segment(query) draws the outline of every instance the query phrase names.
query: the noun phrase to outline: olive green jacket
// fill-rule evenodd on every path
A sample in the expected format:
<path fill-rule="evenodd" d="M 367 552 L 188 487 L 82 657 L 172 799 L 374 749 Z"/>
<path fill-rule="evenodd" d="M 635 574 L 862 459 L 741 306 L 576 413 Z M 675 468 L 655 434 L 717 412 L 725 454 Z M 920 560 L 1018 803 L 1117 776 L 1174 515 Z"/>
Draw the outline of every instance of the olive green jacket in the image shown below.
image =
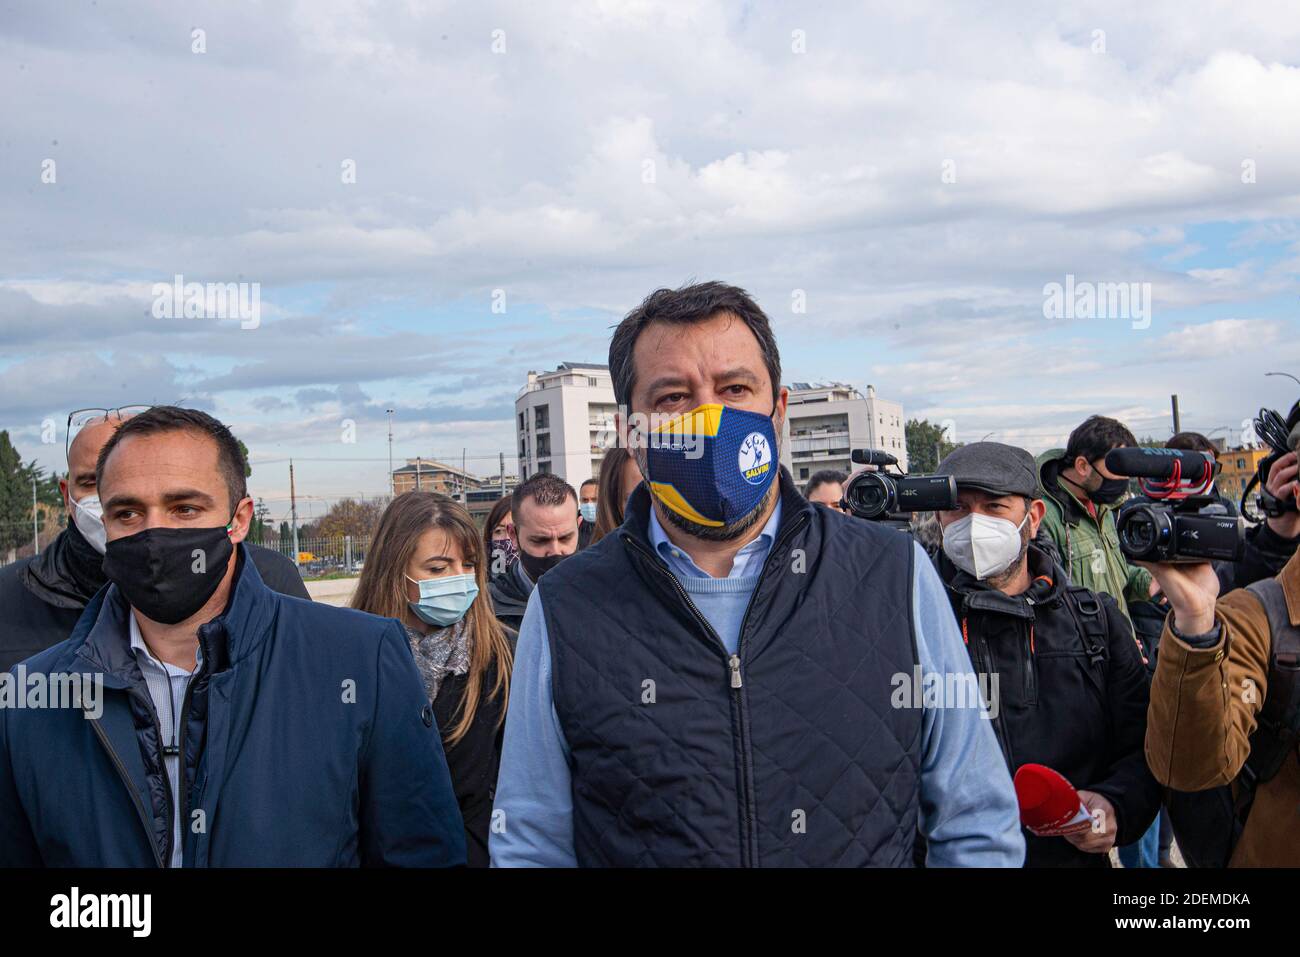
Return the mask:
<path fill-rule="evenodd" d="M 1128 602 L 1147 600 L 1152 576 L 1148 571 L 1129 564 L 1121 551 L 1114 518 L 1118 505 L 1095 505 L 1095 519 L 1071 488 L 1058 480 L 1057 473 L 1064 454 L 1064 449 L 1053 449 L 1037 457 L 1041 494 L 1047 506 L 1042 528 L 1056 545 L 1062 566 L 1067 570 L 1072 584 L 1111 595 L 1128 616 Z"/>

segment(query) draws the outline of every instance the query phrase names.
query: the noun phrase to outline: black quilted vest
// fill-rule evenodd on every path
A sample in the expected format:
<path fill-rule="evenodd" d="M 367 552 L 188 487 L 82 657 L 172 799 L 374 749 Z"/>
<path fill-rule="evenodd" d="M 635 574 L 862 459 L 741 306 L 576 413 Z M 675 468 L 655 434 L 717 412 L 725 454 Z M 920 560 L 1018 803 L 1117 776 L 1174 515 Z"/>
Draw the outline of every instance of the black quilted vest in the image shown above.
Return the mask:
<path fill-rule="evenodd" d="M 782 521 L 741 630 L 737 663 L 691 604 L 647 539 L 649 496 L 644 484 L 632 496 L 622 528 L 552 569 L 540 581 L 551 652 L 554 705 L 571 753 L 574 841 L 577 861 L 584 866 L 910 866 L 917 822 L 923 712 L 890 707 L 892 675 L 910 675 L 917 660 L 911 612 L 914 547 L 909 535 L 808 504 L 781 470 Z"/>

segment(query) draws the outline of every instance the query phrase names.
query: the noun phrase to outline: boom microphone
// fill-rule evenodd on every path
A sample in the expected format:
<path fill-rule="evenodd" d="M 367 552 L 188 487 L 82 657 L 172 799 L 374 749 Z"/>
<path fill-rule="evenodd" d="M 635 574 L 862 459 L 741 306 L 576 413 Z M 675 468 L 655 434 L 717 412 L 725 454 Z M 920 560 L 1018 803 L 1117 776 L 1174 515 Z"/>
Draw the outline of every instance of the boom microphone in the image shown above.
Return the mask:
<path fill-rule="evenodd" d="M 1181 482 L 1193 482 L 1205 485 L 1218 471 L 1218 466 L 1211 453 L 1178 449 L 1138 447 L 1115 448 L 1105 455 L 1105 467 L 1116 476 L 1168 480 L 1178 476 Z"/>
<path fill-rule="evenodd" d="M 851 454 L 851 459 L 855 464 L 878 466 L 897 465 L 897 458 L 891 454 L 878 449 L 852 449 Z"/>

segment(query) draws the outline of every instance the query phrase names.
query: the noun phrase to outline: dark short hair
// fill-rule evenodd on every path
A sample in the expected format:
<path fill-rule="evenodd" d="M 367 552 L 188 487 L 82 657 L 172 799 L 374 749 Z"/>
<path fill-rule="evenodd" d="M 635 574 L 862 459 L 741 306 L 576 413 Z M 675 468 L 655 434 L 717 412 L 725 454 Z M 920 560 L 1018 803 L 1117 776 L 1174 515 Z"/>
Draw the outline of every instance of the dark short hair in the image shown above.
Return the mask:
<path fill-rule="evenodd" d="M 1070 434 L 1065 451 L 1066 464 L 1072 464 L 1078 456 L 1082 455 L 1090 463 L 1105 456 L 1111 450 L 1118 447 L 1132 447 L 1137 445 L 1137 440 L 1129 429 L 1117 420 L 1099 415 L 1093 415 L 1088 418 Z"/>
<path fill-rule="evenodd" d="M 590 485 L 598 485 L 598 480 L 594 477 L 585 480 L 580 484 L 579 488 L 581 489 L 585 488 Z"/>
<path fill-rule="evenodd" d="M 779 396 L 781 377 L 780 357 L 768 317 L 744 289 L 715 281 L 686 285 L 676 290 L 661 288 L 651 293 L 619 323 L 613 335 L 609 349 L 608 362 L 617 403 L 629 407 L 636 379 L 633 357 L 634 347 L 641 333 L 652 324 L 686 325 L 704 322 L 719 314 L 732 314 L 745 324 L 757 339 L 772 385 L 773 397 Z"/>
<path fill-rule="evenodd" d="M 1217 461 L 1219 454 L 1219 450 L 1207 437 L 1200 433 L 1192 431 L 1184 431 L 1175 434 L 1165 444 L 1166 448 L 1204 452 L 1210 452 Z"/>
<path fill-rule="evenodd" d="M 145 411 L 127 418 L 108 440 L 99 453 L 96 466 L 96 486 L 101 483 L 106 462 L 112 453 L 123 440 L 132 436 L 148 436 L 180 431 L 194 433 L 208 437 L 216 444 L 218 455 L 218 467 L 227 486 L 231 510 L 248 494 L 246 482 L 247 462 L 242 448 L 227 426 L 205 412 L 173 406 L 155 406 Z"/>
<path fill-rule="evenodd" d="M 519 524 L 520 510 L 523 502 L 530 499 L 542 506 L 549 507 L 561 506 L 572 498 L 576 515 L 578 496 L 574 489 L 560 477 L 551 473 L 537 473 L 518 485 L 511 495 L 510 501 L 512 517 L 517 528 Z"/>
<path fill-rule="evenodd" d="M 830 484 L 838 484 L 843 485 L 847 480 L 847 474 L 837 470 L 826 469 L 815 472 L 809 479 L 804 488 L 804 499 L 810 498 L 811 494 L 821 485 Z"/>

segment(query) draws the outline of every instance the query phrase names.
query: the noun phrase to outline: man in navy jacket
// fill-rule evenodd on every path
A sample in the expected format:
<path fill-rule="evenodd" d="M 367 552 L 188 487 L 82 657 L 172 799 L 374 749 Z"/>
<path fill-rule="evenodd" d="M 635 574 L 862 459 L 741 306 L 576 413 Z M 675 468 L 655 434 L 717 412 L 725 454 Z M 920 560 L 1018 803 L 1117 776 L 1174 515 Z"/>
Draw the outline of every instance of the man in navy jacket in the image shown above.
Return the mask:
<path fill-rule="evenodd" d="M 0 866 L 439 866 L 465 863 L 462 827 L 436 725 L 401 627 L 394 621 L 280 595 L 266 587 L 242 542 L 251 519 L 242 452 L 227 428 L 202 412 L 158 406 L 127 421 L 102 450 L 97 471 L 108 541 L 104 567 L 110 583 L 88 606 L 69 639 L 14 667 L 0 685 Z"/>

